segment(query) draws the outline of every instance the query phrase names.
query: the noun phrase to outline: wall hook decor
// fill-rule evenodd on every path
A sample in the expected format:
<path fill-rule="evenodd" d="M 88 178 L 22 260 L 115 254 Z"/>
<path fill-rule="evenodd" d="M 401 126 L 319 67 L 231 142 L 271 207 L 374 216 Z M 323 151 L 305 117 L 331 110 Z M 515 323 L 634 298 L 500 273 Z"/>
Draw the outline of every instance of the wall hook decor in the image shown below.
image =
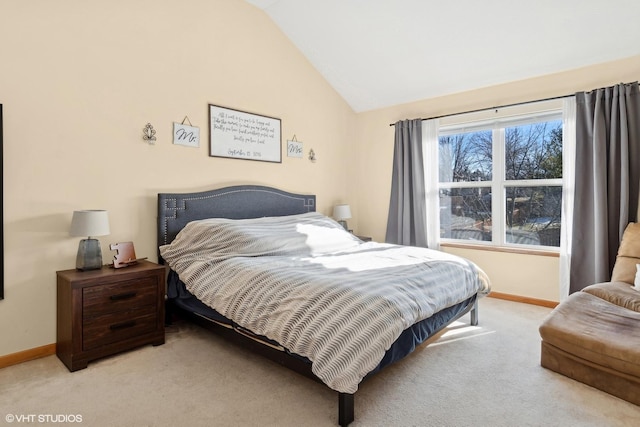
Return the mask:
<path fill-rule="evenodd" d="M 315 153 L 313 149 L 310 149 L 309 154 L 309 160 L 314 163 L 316 162 L 316 157 Z"/>
<path fill-rule="evenodd" d="M 143 140 L 148 142 L 150 144 L 154 144 L 156 140 L 155 136 L 156 132 L 153 128 L 153 126 L 149 123 L 148 122 L 143 130 Z"/>

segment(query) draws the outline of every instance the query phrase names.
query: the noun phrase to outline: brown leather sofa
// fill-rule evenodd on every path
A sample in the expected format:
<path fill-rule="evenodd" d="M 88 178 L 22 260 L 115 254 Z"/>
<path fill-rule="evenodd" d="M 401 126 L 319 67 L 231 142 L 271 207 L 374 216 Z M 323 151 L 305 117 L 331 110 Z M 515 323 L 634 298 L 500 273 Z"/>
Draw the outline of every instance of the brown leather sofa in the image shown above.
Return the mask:
<path fill-rule="evenodd" d="M 539 328 L 542 340 L 541 355 L 541 365 L 549 369 L 633 403 L 640 406 L 640 291 L 633 287 L 636 271 L 636 264 L 640 264 L 640 224 L 632 223 L 625 230 L 610 282 L 595 284 L 571 295 L 554 309 Z"/>

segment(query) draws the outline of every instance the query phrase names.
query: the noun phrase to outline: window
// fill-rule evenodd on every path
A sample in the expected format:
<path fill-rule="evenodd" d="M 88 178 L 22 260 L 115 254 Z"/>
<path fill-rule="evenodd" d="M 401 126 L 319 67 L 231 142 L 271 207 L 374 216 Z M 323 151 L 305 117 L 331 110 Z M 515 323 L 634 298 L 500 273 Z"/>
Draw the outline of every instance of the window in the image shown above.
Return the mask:
<path fill-rule="evenodd" d="M 500 118 L 488 121 L 440 127 L 438 134 L 438 178 L 440 229 L 440 238 L 446 240 L 483 242 L 491 245 L 520 246 L 525 245 L 559 249 L 562 200 L 562 138 L 563 130 L 562 113 L 559 109 L 546 112 Z"/>

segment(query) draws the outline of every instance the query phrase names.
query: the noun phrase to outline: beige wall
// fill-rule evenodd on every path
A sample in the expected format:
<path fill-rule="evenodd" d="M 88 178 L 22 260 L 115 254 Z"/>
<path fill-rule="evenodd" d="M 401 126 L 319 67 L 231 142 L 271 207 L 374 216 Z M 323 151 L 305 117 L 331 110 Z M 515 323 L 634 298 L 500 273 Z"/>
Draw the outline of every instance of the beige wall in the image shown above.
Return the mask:
<path fill-rule="evenodd" d="M 4 108 L 5 300 L 0 301 L 0 356 L 56 342 L 55 271 L 74 267 L 79 238 L 67 236 L 73 209 L 103 208 L 109 210 L 111 235 L 100 238 L 106 262 L 112 257 L 107 244 L 132 239 L 138 255 L 156 259 L 156 192 L 200 190 L 231 184 L 254 183 L 270 185 L 289 191 L 317 193 L 319 211 L 329 214 L 334 203 L 348 201 L 348 165 L 354 137 L 355 114 L 262 11 L 240 0 L 136 1 L 33 0 L 27 1 L 0 0 L 0 101 Z M 208 103 L 281 118 L 283 143 L 295 135 L 307 151 L 313 147 L 318 162 L 284 156 L 281 164 L 208 157 Z M 198 149 L 172 145 L 172 122 L 181 122 L 186 115 L 201 132 L 201 145 Z M 155 146 L 142 141 L 142 129 L 148 121 L 157 129 Z"/>
<path fill-rule="evenodd" d="M 359 233 L 372 236 L 377 240 L 384 239 L 388 209 L 393 150 L 394 128 L 388 125 L 402 119 L 431 117 L 571 94 L 582 90 L 586 91 L 619 83 L 640 80 L 640 55 L 628 59 L 523 81 L 485 88 L 473 91 L 401 105 L 389 108 L 358 114 L 357 119 L 357 162 L 351 179 L 358 184 L 358 191 L 352 197 L 361 208 L 366 207 L 366 212 L 360 213 L 358 219 Z M 558 258 L 452 248 L 445 248 L 446 251 L 464 256 L 476 262 L 490 274 L 494 291 L 532 298 L 553 301 L 559 301 Z"/>
<path fill-rule="evenodd" d="M 387 125 L 399 119 L 430 116 L 552 96 L 640 78 L 640 57 L 568 73 L 389 108 L 356 115 L 262 12 L 240 0 L 189 0 L 181 2 L 135 1 L 31 0 L 27 2 L 0 0 L 0 101 L 4 106 L 5 300 L 0 301 L 0 356 L 55 342 L 55 270 L 73 268 L 79 239 L 67 236 L 72 210 L 91 208 L 109 209 L 112 235 L 101 238 L 105 259 L 111 256 L 107 243 L 134 240 L 137 254 L 155 259 L 156 192 L 187 191 L 241 183 L 255 183 L 317 194 L 319 211 L 329 214 L 334 203 L 350 202 L 355 217 L 349 223 L 358 233 L 384 240 L 391 172 L 393 129 Z M 317 153 L 318 162 L 284 157 L 281 164 L 208 157 L 207 107 L 209 103 L 282 118 L 282 142 L 294 136 Z M 462 251 L 492 274 L 496 291 L 556 300 L 557 286 L 555 259 Z M 172 124 L 186 117 L 202 131 L 200 149 L 171 145 Z M 142 129 L 148 121 L 157 129 L 157 144 L 149 145 L 142 140 Z M 525 266 L 534 278 L 513 281 Z"/>

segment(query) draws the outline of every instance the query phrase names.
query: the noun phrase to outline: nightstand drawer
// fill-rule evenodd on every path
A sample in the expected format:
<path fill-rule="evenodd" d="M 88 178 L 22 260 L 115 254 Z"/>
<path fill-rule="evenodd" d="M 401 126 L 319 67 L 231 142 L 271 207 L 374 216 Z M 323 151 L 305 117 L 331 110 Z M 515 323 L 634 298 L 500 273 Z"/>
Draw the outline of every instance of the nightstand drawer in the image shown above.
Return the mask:
<path fill-rule="evenodd" d="M 132 312 L 128 311 L 94 317 L 83 322 L 83 338 L 82 343 L 83 351 L 87 351 L 98 347 L 141 335 L 152 332 L 157 328 L 158 319 L 155 311 L 155 307 L 151 306 L 150 307 Z"/>
<path fill-rule="evenodd" d="M 106 313 L 111 313 L 133 309 L 145 306 L 155 306 L 157 299 L 157 280 L 148 277 L 106 285 L 89 287 L 83 289 L 83 318 L 85 318 Z"/>

